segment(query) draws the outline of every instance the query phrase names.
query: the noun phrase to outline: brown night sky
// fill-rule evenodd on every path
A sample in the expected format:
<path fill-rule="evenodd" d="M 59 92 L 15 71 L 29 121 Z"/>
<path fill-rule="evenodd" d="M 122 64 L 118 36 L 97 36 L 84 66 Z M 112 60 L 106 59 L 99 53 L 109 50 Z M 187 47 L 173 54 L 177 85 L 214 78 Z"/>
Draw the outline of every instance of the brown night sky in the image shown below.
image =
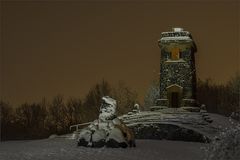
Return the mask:
<path fill-rule="evenodd" d="M 94 84 L 104 78 L 112 84 L 117 84 L 119 80 L 125 81 L 127 85 L 134 89 L 138 92 L 141 101 L 151 81 L 159 74 L 160 50 L 157 43 L 161 32 L 171 30 L 175 25 L 191 32 L 198 48 L 196 56 L 197 76 L 202 79 L 211 78 L 218 83 L 224 83 L 239 70 L 239 1 L 228 1 L 196 2 L 186 1 L 181 3 L 172 1 L 146 2 L 129 1 L 121 2 L 98 2 L 64 1 L 60 2 L 48 0 L 44 2 L 1 2 L 1 65 L 0 75 L 1 83 L 0 87 L 1 97 L 13 104 L 19 104 L 24 102 L 40 101 L 43 96 L 49 99 L 58 94 L 63 94 L 66 98 L 71 96 L 78 97 L 83 97 Z"/>

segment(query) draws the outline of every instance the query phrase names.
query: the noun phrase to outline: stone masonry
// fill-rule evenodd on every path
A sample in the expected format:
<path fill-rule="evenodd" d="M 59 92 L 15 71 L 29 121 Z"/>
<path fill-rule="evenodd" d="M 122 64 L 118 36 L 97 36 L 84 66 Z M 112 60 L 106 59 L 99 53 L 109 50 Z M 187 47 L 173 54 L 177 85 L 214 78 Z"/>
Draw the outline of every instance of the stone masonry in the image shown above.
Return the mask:
<path fill-rule="evenodd" d="M 185 31 L 181 28 L 173 28 L 173 31 L 169 32 L 162 32 L 161 37 L 158 44 L 161 50 L 160 69 L 160 96 L 157 101 L 157 105 L 160 106 L 172 107 L 174 108 L 183 107 L 196 106 L 195 102 L 196 96 L 196 78 L 195 61 L 194 54 L 197 50 L 194 42 L 191 35 L 188 31 Z"/>

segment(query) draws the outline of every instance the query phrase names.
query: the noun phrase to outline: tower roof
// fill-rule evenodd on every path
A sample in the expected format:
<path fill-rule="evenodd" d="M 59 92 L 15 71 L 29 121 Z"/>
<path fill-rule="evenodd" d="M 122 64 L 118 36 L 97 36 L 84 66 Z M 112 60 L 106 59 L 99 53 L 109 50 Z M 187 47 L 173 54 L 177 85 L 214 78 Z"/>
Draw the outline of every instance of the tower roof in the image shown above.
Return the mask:
<path fill-rule="evenodd" d="M 192 41 L 192 39 L 191 35 L 188 31 L 184 31 L 184 29 L 182 28 L 173 28 L 173 30 L 169 32 L 163 32 L 161 33 L 161 37 L 160 41 L 164 41 L 162 42 L 169 41 L 180 41 L 178 40 L 182 41 L 180 40 L 188 41 Z"/>
<path fill-rule="evenodd" d="M 165 44 L 163 43 L 176 42 L 188 42 L 192 43 L 192 46 L 195 50 L 196 52 L 197 49 L 190 32 L 186 31 L 183 30 L 185 29 L 178 27 L 176 27 L 172 29 L 172 31 L 167 32 L 163 32 L 161 33 L 161 37 L 159 41 L 158 40 L 159 46 L 161 43 Z"/>

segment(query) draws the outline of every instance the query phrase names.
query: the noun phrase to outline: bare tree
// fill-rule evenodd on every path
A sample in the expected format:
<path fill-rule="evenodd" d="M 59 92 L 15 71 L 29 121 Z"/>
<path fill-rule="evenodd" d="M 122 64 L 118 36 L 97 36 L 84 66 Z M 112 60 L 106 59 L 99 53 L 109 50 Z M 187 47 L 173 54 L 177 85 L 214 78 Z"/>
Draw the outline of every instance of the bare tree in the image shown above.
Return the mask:
<path fill-rule="evenodd" d="M 75 124 L 81 123 L 84 119 L 84 112 L 82 102 L 80 99 L 72 98 L 71 98 L 67 101 L 66 108 L 66 113 L 68 124 L 69 126 Z"/>
<path fill-rule="evenodd" d="M 87 121 L 93 120 L 97 118 L 99 112 L 99 108 L 101 104 L 101 97 L 105 96 L 109 96 L 111 93 L 111 88 L 108 82 L 104 80 L 102 80 L 102 82 L 98 84 L 97 84 L 92 88 L 90 90 L 86 96 L 83 103 L 84 108 L 87 113 L 86 113 L 88 116 Z"/>
<path fill-rule="evenodd" d="M 10 131 L 10 127 L 13 122 L 14 118 L 15 119 L 14 115 L 14 111 L 12 107 L 11 107 L 9 103 L 6 103 L 2 101 L 0 101 L 0 140 L 6 140 L 8 137 L 8 135 Z"/>
<path fill-rule="evenodd" d="M 160 94 L 159 84 L 159 80 L 155 80 L 157 79 L 153 80 L 148 89 L 146 95 L 145 93 L 144 101 L 144 105 L 147 110 L 148 108 L 148 107 L 156 105 L 156 100 L 159 98 Z"/>
<path fill-rule="evenodd" d="M 58 134 L 63 133 L 67 125 L 65 114 L 65 106 L 63 96 L 59 95 L 53 98 L 53 100 L 48 109 L 48 113 L 49 113 L 47 121 L 49 125 L 49 131 L 50 129 L 52 133 L 56 133 Z"/>
<path fill-rule="evenodd" d="M 137 101 L 137 95 L 136 91 L 135 91 L 130 88 L 123 82 L 119 82 L 119 83 L 117 87 L 113 89 L 112 94 L 111 94 L 113 98 L 117 100 L 118 110 L 118 114 L 120 115 L 126 113 L 131 110 L 133 109 L 134 105 Z"/>

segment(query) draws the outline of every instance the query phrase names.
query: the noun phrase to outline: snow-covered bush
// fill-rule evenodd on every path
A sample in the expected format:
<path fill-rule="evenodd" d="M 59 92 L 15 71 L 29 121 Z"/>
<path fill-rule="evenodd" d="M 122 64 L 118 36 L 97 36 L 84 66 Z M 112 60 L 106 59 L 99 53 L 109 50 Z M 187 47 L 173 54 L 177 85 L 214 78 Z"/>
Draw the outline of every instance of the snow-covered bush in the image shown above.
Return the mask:
<path fill-rule="evenodd" d="M 206 157 L 205 160 L 236 160 L 240 159 L 240 124 L 238 124 L 233 128 L 227 128 L 222 132 L 221 132 L 219 136 L 214 139 L 205 149 L 206 153 Z"/>
<path fill-rule="evenodd" d="M 154 80 L 150 85 L 144 98 L 144 104 L 146 108 L 146 106 L 150 107 L 148 106 L 152 106 L 156 105 L 156 101 L 159 97 L 160 90 L 159 89 L 159 82 L 158 80 Z"/>

